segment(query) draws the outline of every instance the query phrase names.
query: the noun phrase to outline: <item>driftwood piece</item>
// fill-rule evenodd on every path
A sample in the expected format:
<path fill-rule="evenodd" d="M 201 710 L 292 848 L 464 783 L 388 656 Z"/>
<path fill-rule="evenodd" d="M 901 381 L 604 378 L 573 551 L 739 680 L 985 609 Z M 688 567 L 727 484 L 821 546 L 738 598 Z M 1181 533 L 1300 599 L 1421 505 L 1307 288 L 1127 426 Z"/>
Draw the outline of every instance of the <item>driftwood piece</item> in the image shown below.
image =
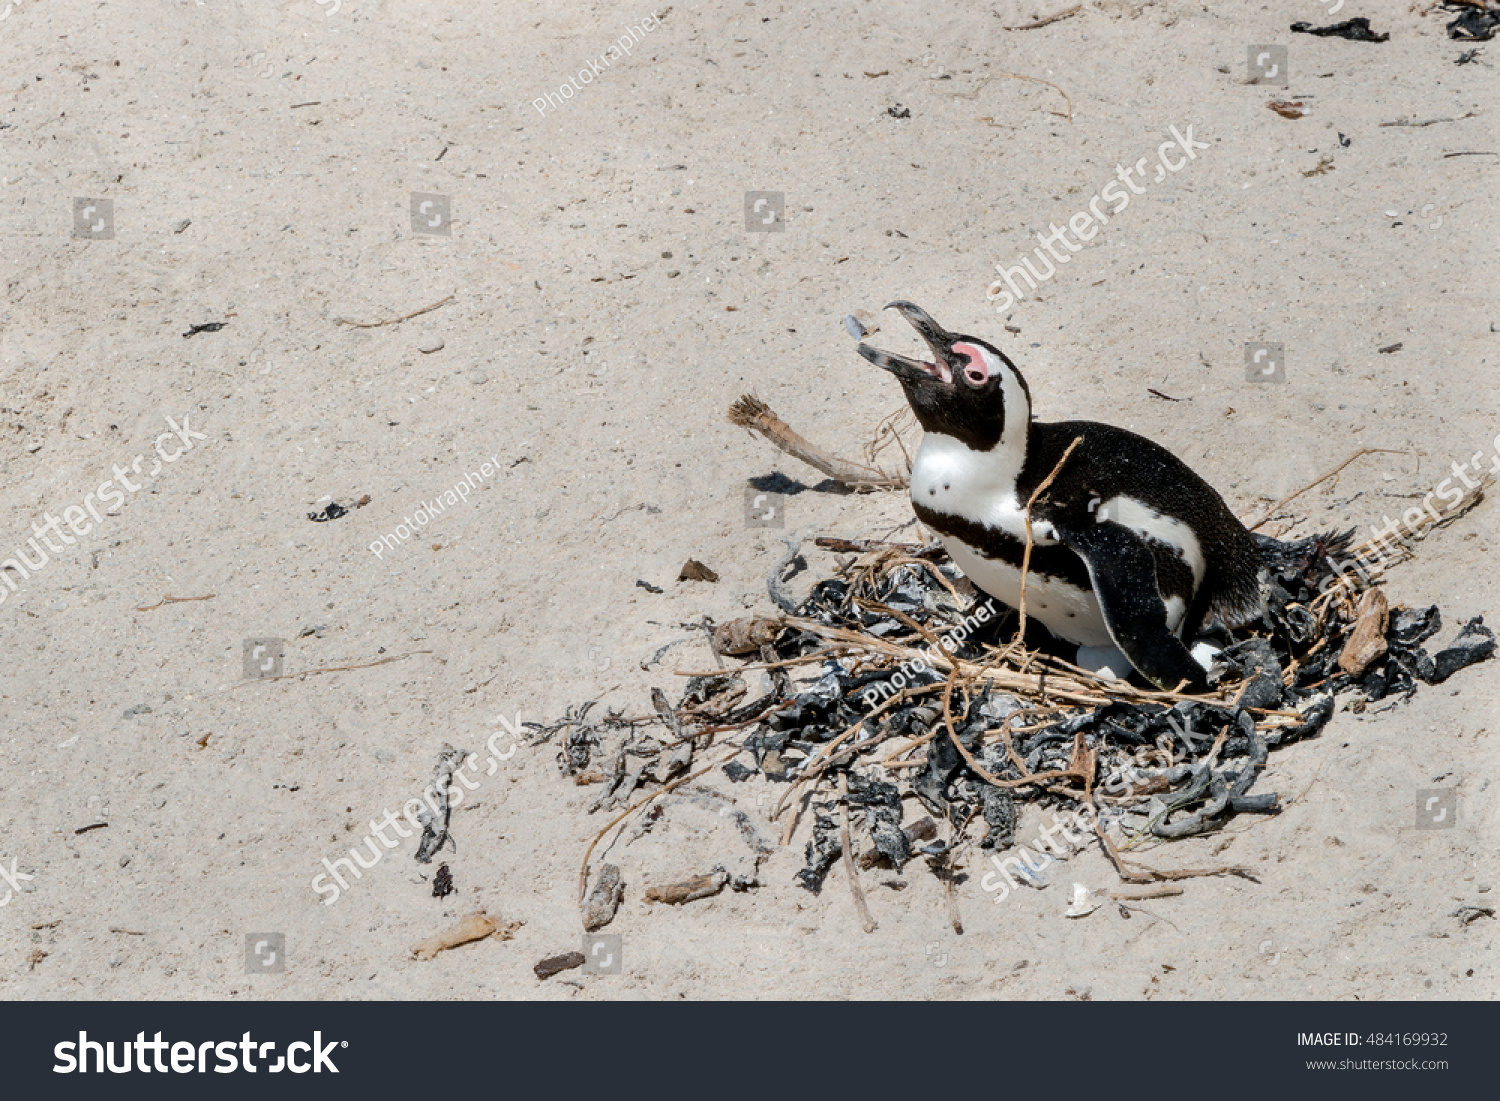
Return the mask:
<path fill-rule="evenodd" d="M 719 894 L 730 878 L 725 868 L 719 867 L 707 874 L 696 876 L 684 881 L 660 887 L 652 887 L 647 889 L 644 896 L 647 902 L 655 902 L 678 905 Z"/>
<path fill-rule="evenodd" d="M 1356 677 L 1361 676 L 1372 663 L 1386 653 L 1388 648 L 1386 637 L 1389 610 L 1387 598 L 1381 588 L 1371 588 L 1364 595 L 1359 605 L 1356 625 L 1339 656 L 1338 665 L 1345 673 Z"/>
<path fill-rule="evenodd" d="M 582 909 L 582 918 L 584 929 L 589 932 L 594 932 L 608 924 L 614 917 L 623 899 L 624 882 L 619 867 L 612 864 L 603 864 L 600 869 L 599 876 Z"/>
<path fill-rule="evenodd" d="M 466 916 L 457 925 L 414 946 L 411 950 L 416 959 L 425 961 L 430 960 L 442 951 L 490 937 L 503 941 L 513 939 L 515 932 L 525 923 L 519 922 L 506 923 L 490 917 L 481 911 Z"/>
<path fill-rule="evenodd" d="M 534 972 L 540 980 L 546 980 L 561 972 L 580 967 L 587 961 L 582 952 L 572 951 L 546 958 L 534 965 Z"/>
<path fill-rule="evenodd" d="M 1183 888 L 1173 885 L 1166 884 L 1157 886 L 1134 889 L 1121 889 L 1107 892 L 1107 897 L 1113 900 L 1122 901 L 1137 901 L 1179 896 L 1184 893 Z"/>
<path fill-rule="evenodd" d="M 743 395 L 729 408 L 728 417 L 732 423 L 758 433 L 781 450 L 850 488 L 901 488 L 907 485 L 906 478 L 888 476 L 881 471 L 836 457 L 813 445 L 778 417 L 763 401 L 752 395 Z"/>

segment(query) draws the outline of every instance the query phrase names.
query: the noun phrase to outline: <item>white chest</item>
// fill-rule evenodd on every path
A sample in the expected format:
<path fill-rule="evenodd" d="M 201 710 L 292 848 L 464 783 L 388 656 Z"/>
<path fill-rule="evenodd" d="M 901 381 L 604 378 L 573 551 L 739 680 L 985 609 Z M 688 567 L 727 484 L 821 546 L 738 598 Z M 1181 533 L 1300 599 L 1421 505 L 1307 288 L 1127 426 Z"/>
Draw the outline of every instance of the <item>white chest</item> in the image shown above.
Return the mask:
<path fill-rule="evenodd" d="M 911 495 L 914 503 L 1004 533 L 1024 547 L 1026 540 L 1025 505 L 1015 485 L 1025 458 L 1023 450 L 1001 446 L 989 452 L 976 452 L 952 437 L 928 433 L 920 447 L 912 472 Z M 1112 643 L 1096 594 L 1039 574 L 1028 572 L 1025 589 L 1027 614 L 1044 624 L 1055 636 L 1087 646 L 1106 647 Z M 1194 588 L 1203 581 L 1205 563 L 1198 541 L 1188 526 L 1124 495 L 1095 503 L 1097 520 L 1115 522 L 1157 543 L 1167 545 L 1183 557 L 1192 571 Z M 985 556 L 959 538 L 940 533 L 943 543 L 960 569 L 982 590 L 1014 608 L 1021 600 L 1021 570 L 1005 560 Z M 1054 527 L 1033 517 L 1031 539 L 1035 547 L 1059 543 Z M 1175 597 L 1166 602 L 1169 629 L 1177 630 L 1185 614 L 1184 601 Z"/>
<path fill-rule="evenodd" d="M 1025 459 L 1024 449 L 1002 445 L 989 452 L 976 452 L 955 438 L 931 432 L 924 437 L 912 469 L 911 496 L 916 504 L 1005 532 L 1025 543 L 1025 501 L 1018 498 L 1016 483 Z M 1051 525 L 1033 520 L 1033 543 L 1049 545 L 1058 541 Z"/>
<path fill-rule="evenodd" d="M 1016 485 L 1025 454 L 1003 446 L 990 452 L 976 452 L 951 437 L 928 433 L 922 444 L 913 467 L 911 494 L 914 502 L 1006 534 L 1023 547 L 1026 541 L 1025 501 L 1019 498 Z M 1088 645 L 1107 646 L 1111 640 L 1094 594 L 1032 572 L 1026 577 L 1026 612 L 1060 638 Z M 943 535 L 941 540 L 958 567 L 983 591 L 1014 608 L 1021 603 L 1021 570 L 1006 561 L 984 556 L 959 538 Z M 1052 545 L 1058 542 L 1055 531 L 1044 521 L 1033 519 L 1032 538 L 1033 545 Z"/>

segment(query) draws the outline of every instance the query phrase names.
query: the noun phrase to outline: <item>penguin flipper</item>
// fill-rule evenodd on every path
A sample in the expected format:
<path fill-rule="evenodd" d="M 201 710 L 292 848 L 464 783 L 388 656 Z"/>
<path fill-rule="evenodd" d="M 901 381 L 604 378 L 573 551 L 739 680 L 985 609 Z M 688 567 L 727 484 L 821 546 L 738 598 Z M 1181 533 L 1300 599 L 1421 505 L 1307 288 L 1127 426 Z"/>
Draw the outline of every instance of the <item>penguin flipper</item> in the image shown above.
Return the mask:
<path fill-rule="evenodd" d="M 1168 627 L 1166 606 L 1160 594 L 1154 557 L 1145 542 L 1133 532 L 1115 523 L 1087 521 L 1075 524 L 1053 519 L 1054 528 L 1065 543 L 1085 561 L 1110 637 L 1137 670 L 1160 689 L 1172 690 L 1185 681 L 1184 692 L 1201 693 L 1208 690 L 1205 672 L 1186 646 Z"/>

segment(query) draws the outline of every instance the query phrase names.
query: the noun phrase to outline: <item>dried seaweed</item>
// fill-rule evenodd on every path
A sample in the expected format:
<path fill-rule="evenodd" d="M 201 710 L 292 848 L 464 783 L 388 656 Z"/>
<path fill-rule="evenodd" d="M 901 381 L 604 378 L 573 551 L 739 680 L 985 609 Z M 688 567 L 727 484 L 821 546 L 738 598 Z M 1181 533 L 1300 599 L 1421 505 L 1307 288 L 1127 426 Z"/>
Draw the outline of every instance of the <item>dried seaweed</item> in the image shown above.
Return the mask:
<path fill-rule="evenodd" d="M 800 563 L 802 542 L 794 536 L 768 576 L 768 590 L 785 615 L 725 624 L 712 632 L 713 651 L 763 665 L 774 681 L 771 691 L 746 704 L 744 682 L 730 672 L 694 674 L 675 708 L 660 690 L 652 691 L 654 717 L 590 725 L 585 707 L 544 731 L 569 729 L 563 746 L 584 746 L 609 761 L 599 807 L 626 806 L 641 784 L 675 785 L 691 765 L 691 750 L 723 735 L 738 752 L 713 764 L 738 784 L 758 778 L 784 787 L 770 817 L 783 819 L 783 845 L 812 817 L 796 882 L 816 894 L 846 850 L 856 866 L 905 868 L 919 854 L 943 882 L 955 926 L 959 925 L 952 885 L 963 881 L 966 846 L 1003 851 L 1014 845 L 1021 806 L 1082 813 L 1124 881 L 1138 885 L 1219 873 L 1254 877 L 1244 868 L 1157 870 L 1128 865 L 1122 854 L 1141 841 L 1170 841 L 1218 830 L 1237 815 L 1278 813 L 1279 793 L 1257 790 L 1272 751 L 1318 735 L 1337 708 L 1408 695 L 1495 654 L 1495 634 L 1475 617 L 1441 650 L 1426 650 L 1443 625 L 1437 608 L 1380 607 L 1384 595 L 1368 596 L 1390 567 L 1413 556 L 1415 540 L 1464 514 L 1484 493 L 1481 485 L 1440 519 L 1401 524 L 1384 542 L 1353 543 L 1353 530 L 1285 540 L 1255 535 L 1264 563 L 1262 616 L 1231 631 L 1216 623 L 1208 636 L 1220 650 L 1209 671 L 1210 695 L 1193 697 L 1095 676 L 1070 665 L 1072 652 L 1031 623 L 1018 638 L 1018 617 L 974 590 L 939 546 L 819 538 L 823 550 L 854 552 L 797 601 L 785 587 L 788 567 Z M 933 818 L 903 827 L 903 796 L 913 795 Z M 841 842 L 841 819 L 848 814 L 850 842 Z"/>
<path fill-rule="evenodd" d="M 820 893 L 829 872 L 843 853 L 839 838 L 840 829 L 837 821 L 831 814 L 819 813 L 815 817 L 812 837 L 806 844 L 806 864 L 796 875 L 796 881 L 814 894 Z"/>
<path fill-rule="evenodd" d="M 424 797 L 427 803 L 426 808 L 418 811 L 417 819 L 424 829 L 414 858 L 419 862 L 430 863 L 433 856 L 450 840 L 448 829 L 450 816 L 449 787 L 453 773 L 468 755 L 446 744 L 442 748 L 435 771 L 433 784 Z"/>

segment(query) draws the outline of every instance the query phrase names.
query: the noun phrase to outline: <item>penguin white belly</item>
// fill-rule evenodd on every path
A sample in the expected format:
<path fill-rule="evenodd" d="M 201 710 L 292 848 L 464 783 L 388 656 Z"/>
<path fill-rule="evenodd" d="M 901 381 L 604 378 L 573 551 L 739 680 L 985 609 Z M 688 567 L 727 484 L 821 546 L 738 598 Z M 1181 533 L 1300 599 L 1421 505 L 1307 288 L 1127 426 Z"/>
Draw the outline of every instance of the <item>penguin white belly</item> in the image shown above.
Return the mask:
<path fill-rule="evenodd" d="M 976 452 L 955 438 L 936 433 L 925 435 L 912 470 L 911 493 L 913 503 L 999 531 L 1024 546 L 1026 539 L 1024 504 L 1014 490 L 1025 454 L 1003 445 L 990 452 Z M 1033 570 L 1026 578 L 1027 613 L 1060 638 L 1087 647 L 1113 649 L 1114 644 L 1095 593 Z M 1185 558 L 1196 585 L 1204 575 L 1204 559 L 1196 538 L 1187 526 L 1128 497 L 1115 497 L 1098 508 L 1101 516 L 1166 546 Z M 961 539 L 940 531 L 939 536 L 956 564 L 979 588 L 1015 609 L 1020 603 L 1021 570 L 1003 559 L 985 556 Z M 1060 541 L 1049 523 L 1034 520 L 1031 535 L 1033 546 L 1056 546 Z M 1168 629 L 1176 633 L 1185 615 L 1186 605 L 1174 596 L 1166 601 Z"/>
<path fill-rule="evenodd" d="M 954 438 L 930 432 L 924 438 L 912 471 L 911 493 L 914 503 L 1001 531 L 1024 545 L 1026 537 L 1024 507 L 1017 499 L 1013 488 L 1024 456 L 1003 447 L 987 453 L 977 453 Z M 1027 616 L 1040 622 L 1061 639 L 1090 646 L 1113 646 L 1098 600 L 1092 592 L 1033 571 L 1026 578 Z M 939 532 L 942 542 L 957 565 L 980 589 L 1013 608 L 1020 606 L 1021 571 L 1004 560 L 987 556 L 957 537 Z M 1032 535 L 1034 546 L 1055 545 L 1058 541 L 1049 524 L 1034 521 Z"/>
<path fill-rule="evenodd" d="M 1026 576 L 1026 609 L 1028 618 L 1039 621 L 1060 639 L 1091 647 L 1113 647 L 1113 641 L 1105 624 L 1099 602 L 1092 592 L 1033 572 Z M 1021 571 L 1003 561 L 983 557 L 961 540 L 953 537 L 942 537 L 942 541 L 955 563 L 978 588 L 1013 608 L 1019 608 Z"/>

